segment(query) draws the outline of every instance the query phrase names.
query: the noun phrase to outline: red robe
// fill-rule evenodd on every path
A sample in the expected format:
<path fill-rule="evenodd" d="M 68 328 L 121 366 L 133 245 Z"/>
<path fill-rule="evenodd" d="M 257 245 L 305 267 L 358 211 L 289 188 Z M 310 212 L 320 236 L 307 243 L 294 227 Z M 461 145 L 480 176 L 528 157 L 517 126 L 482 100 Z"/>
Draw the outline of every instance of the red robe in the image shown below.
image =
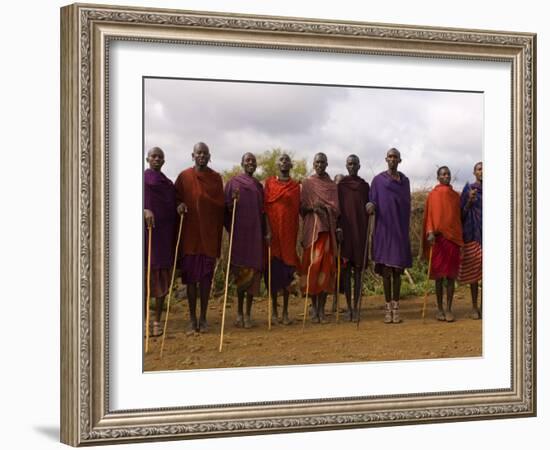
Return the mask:
<path fill-rule="evenodd" d="M 280 181 L 275 177 L 271 177 L 266 180 L 264 190 L 264 207 L 268 218 L 272 233 L 271 246 L 272 257 L 278 258 L 283 261 L 287 266 L 298 267 L 298 257 L 296 251 L 296 245 L 299 223 L 300 193 L 300 186 L 295 180 Z"/>
<path fill-rule="evenodd" d="M 199 171 L 192 167 L 181 172 L 175 182 L 178 204 L 184 202 L 189 210 L 185 216 L 182 233 L 181 255 L 204 255 L 215 258 L 220 256 L 222 234 L 224 215 L 224 196 L 222 179 L 218 173 L 209 168 L 203 171 Z"/>
<path fill-rule="evenodd" d="M 423 237 L 423 248 L 425 257 L 428 257 L 430 246 L 426 238 L 430 232 L 434 232 L 437 236 L 432 249 L 432 262 L 430 274 L 432 278 L 450 277 L 448 278 L 457 278 L 460 261 L 460 249 L 464 244 L 463 240 L 460 201 L 460 195 L 449 185 L 438 184 L 428 195 L 424 214 Z"/>

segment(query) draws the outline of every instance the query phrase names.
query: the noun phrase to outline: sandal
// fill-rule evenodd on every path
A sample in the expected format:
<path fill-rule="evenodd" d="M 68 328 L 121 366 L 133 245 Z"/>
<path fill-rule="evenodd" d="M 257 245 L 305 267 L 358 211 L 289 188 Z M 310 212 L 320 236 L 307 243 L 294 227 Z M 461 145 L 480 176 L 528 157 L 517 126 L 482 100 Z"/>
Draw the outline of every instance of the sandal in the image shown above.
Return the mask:
<path fill-rule="evenodd" d="M 393 322 L 393 316 L 390 302 L 386 302 L 385 305 L 385 310 L 384 323 L 389 324 Z"/>
<path fill-rule="evenodd" d="M 156 322 L 153 322 L 152 332 L 150 336 L 151 337 L 158 337 L 163 335 L 163 329 L 162 331 L 160 322 L 154 321 Z"/>
<path fill-rule="evenodd" d="M 391 302 L 392 312 L 392 323 L 397 324 L 397 323 L 401 323 L 402 321 L 399 314 L 399 302 L 397 301 L 393 301 Z"/>

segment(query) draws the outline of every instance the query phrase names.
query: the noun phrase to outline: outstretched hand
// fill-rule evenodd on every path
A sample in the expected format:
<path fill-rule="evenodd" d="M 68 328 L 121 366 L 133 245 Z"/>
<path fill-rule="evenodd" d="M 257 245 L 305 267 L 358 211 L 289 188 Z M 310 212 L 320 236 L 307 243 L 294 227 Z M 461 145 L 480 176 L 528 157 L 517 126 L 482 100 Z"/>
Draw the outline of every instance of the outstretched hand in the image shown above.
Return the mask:
<path fill-rule="evenodd" d="M 236 200 L 238 202 L 240 198 L 240 192 L 239 188 L 235 188 L 232 193 L 232 200 Z"/>
<path fill-rule="evenodd" d="M 327 213 L 326 209 L 324 205 L 320 203 L 316 203 L 312 208 L 314 213 L 315 213 L 322 219 L 326 217 Z"/>
<path fill-rule="evenodd" d="M 185 203 L 180 203 L 177 208 L 177 211 L 179 215 L 185 216 L 186 213 L 187 215 L 188 209 Z"/>
<path fill-rule="evenodd" d="M 152 211 L 147 209 L 144 209 L 144 217 L 147 228 L 154 228 L 155 226 L 154 219 L 154 215 Z"/>

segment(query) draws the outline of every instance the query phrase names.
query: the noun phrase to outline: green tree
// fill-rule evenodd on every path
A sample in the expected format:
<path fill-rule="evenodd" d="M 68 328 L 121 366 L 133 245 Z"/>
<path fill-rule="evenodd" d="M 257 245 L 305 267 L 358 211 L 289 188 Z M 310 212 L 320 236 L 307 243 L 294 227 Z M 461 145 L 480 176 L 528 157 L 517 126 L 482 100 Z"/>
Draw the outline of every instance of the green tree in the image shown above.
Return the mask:
<path fill-rule="evenodd" d="M 307 167 L 305 159 L 294 159 L 293 153 L 280 148 L 276 148 L 266 151 L 261 154 L 257 155 L 257 161 L 258 167 L 255 175 L 261 182 L 270 176 L 274 176 L 278 174 L 278 170 L 277 163 L 280 157 L 283 153 L 287 153 L 291 158 L 293 162 L 293 168 L 291 171 L 291 176 L 295 179 L 300 181 L 307 176 Z M 232 169 L 224 171 L 222 175 L 224 182 L 226 182 L 231 178 L 241 173 L 242 169 L 240 165 L 235 165 Z"/>
<path fill-rule="evenodd" d="M 232 178 L 242 173 L 242 169 L 240 165 L 236 165 L 231 168 L 231 169 L 223 171 L 221 175 L 223 180 L 224 185 Z"/>

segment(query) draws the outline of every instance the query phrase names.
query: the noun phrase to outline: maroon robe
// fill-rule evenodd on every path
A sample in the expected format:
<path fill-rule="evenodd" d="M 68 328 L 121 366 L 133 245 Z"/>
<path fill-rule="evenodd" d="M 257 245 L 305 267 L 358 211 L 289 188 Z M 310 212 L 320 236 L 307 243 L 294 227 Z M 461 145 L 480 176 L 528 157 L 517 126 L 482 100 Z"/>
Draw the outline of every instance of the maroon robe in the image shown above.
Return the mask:
<path fill-rule="evenodd" d="M 309 248 L 313 242 L 317 241 L 320 232 L 328 232 L 330 236 L 331 249 L 336 249 L 336 237 L 335 235 L 337 220 L 340 214 L 337 187 L 328 174 L 321 176 L 314 174 L 303 181 L 301 197 L 301 207 L 306 208 L 313 208 L 315 204 L 320 203 L 327 208 L 328 215 L 317 216 L 317 223 L 314 237 L 313 230 L 316 215 L 312 213 L 304 215 L 302 248 Z"/>
<path fill-rule="evenodd" d="M 359 269 L 363 268 L 367 235 L 368 217 L 365 207 L 369 199 L 369 185 L 360 176 L 345 176 L 338 184 L 338 191 L 340 211 L 340 217 L 339 222 L 343 235 L 343 240 L 341 246 L 341 256 L 352 262 L 353 266 Z"/>

